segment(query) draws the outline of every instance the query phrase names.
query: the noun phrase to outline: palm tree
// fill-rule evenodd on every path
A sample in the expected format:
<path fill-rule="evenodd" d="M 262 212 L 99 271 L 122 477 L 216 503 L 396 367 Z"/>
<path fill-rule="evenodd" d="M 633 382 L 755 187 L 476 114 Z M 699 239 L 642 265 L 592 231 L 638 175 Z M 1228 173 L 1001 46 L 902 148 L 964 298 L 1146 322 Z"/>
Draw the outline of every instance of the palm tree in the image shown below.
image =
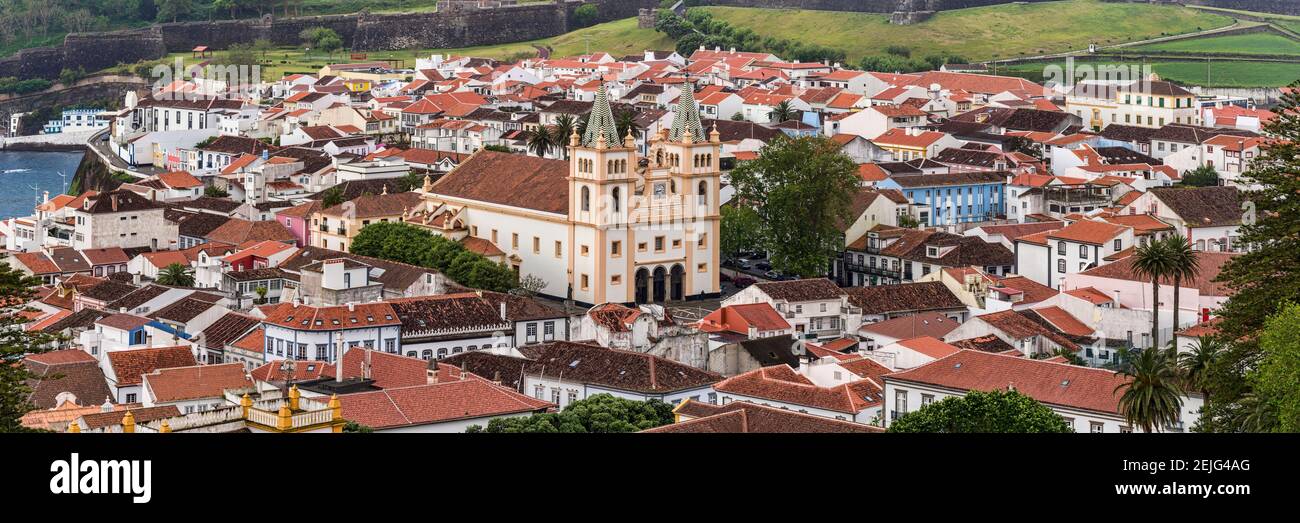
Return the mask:
<path fill-rule="evenodd" d="M 528 148 L 538 156 L 543 158 L 554 146 L 554 141 L 551 132 L 546 125 L 541 125 L 534 131 L 529 139 Z"/>
<path fill-rule="evenodd" d="M 1130 426 L 1140 428 L 1146 432 L 1156 432 L 1167 426 L 1176 425 L 1180 419 L 1182 387 L 1176 360 L 1176 350 L 1148 347 L 1139 351 L 1136 358 L 1130 358 L 1130 351 L 1122 349 L 1122 357 L 1129 364 L 1115 374 L 1129 377 L 1128 381 L 1116 387 L 1113 392 L 1118 393 L 1123 389 L 1119 402 L 1119 410 Z"/>
<path fill-rule="evenodd" d="M 636 122 L 637 113 L 631 110 L 618 112 L 615 118 L 618 136 L 623 137 L 627 136 L 630 132 L 634 133 L 640 130 Z"/>
<path fill-rule="evenodd" d="M 1172 272 L 1173 260 L 1164 241 L 1152 241 L 1137 249 L 1133 257 L 1132 268 L 1137 276 L 1150 279 L 1152 284 L 1152 314 L 1151 343 L 1149 347 L 1157 347 L 1161 345 L 1159 341 L 1159 290 L 1160 280 L 1169 276 Z"/>
<path fill-rule="evenodd" d="M 1164 240 L 1170 261 L 1170 273 L 1173 279 L 1174 293 L 1172 308 L 1174 312 L 1173 330 L 1177 331 L 1179 327 L 1179 290 L 1183 281 L 1192 281 L 1199 275 L 1199 260 L 1196 254 L 1192 249 L 1188 239 L 1180 234 L 1174 234 Z"/>
<path fill-rule="evenodd" d="M 179 263 L 172 263 L 161 270 L 156 279 L 157 283 L 164 285 L 184 287 L 190 287 L 194 285 L 195 281 L 191 269 Z"/>
<path fill-rule="evenodd" d="M 1202 395 L 1205 406 L 1204 410 L 1208 410 L 1210 402 L 1210 391 L 1211 373 L 1218 359 L 1225 349 L 1224 345 L 1217 337 L 1204 335 L 1192 344 L 1190 351 L 1178 354 L 1178 363 L 1187 385 L 1199 391 Z M 1208 416 L 1205 423 L 1209 424 Z"/>
<path fill-rule="evenodd" d="M 779 123 L 787 121 L 793 118 L 793 114 L 794 112 L 788 100 L 778 103 L 769 114 L 771 121 Z"/>
<path fill-rule="evenodd" d="M 572 115 L 564 114 L 557 117 L 554 124 L 554 129 L 552 136 L 555 143 L 563 152 L 564 159 L 568 159 L 568 151 L 567 146 L 571 136 L 575 129 L 575 119 Z"/>

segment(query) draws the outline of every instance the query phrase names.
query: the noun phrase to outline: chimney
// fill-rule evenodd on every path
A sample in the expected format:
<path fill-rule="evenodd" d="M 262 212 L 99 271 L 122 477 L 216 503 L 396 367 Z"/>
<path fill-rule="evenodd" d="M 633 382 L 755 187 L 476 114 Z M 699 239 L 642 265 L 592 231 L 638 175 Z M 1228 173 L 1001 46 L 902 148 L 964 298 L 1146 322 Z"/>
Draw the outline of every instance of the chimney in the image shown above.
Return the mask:
<path fill-rule="evenodd" d="M 125 314 L 127 311 L 128 310 L 124 307 L 119 307 L 118 312 L 122 314 Z"/>
<path fill-rule="evenodd" d="M 364 353 L 363 378 L 366 379 L 371 379 L 371 351 L 365 351 Z"/>
<path fill-rule="evenodd" d="M 502 321 L 507 321 L 507 306 L 505 300 L 502 300 L 499 305 L 499 311 L 500 317 Z"/>
<path fill-rule="evenodd" d="M 355 312 L 355 303 L 353 302 L 349 302 L 346 304 L 349 312 Z"/>
<path fill-rule="evenodd" d="M 498 370 L 494 372 L 493 381 L 495 384 L 500 385 L 502 384 L 501 378 L 499 369 Z"/>
<path fill-rule="evenodd" d="M 335 382 L 340 384 L 343 380 L 343 354 L 340 353 L 336 359 L 335 364 L 336 367 L 335 372 Z M 338 336 L 340 344 L 340 349 L 342 349 L 342 335 L 341 330 Z"/>

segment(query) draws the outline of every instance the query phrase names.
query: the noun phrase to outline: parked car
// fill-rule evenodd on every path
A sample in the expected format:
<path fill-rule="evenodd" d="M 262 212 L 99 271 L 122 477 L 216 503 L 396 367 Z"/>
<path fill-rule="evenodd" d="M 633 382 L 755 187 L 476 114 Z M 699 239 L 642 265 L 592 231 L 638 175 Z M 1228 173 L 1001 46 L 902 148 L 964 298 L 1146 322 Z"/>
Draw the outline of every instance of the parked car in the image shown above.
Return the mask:
<path fill-rule="evenodd" d="M 733 280 L 733 278 L 729 275 L 725 273 L 720 272 L 719 277 L 720 281 L 723 282 L 729 282 Z"/>
<path fill-rule="evenodd" d="M 774 280 L 782 280 L 785 278 L 780 271 L 770 270 L 764 273 L 764 277 Z"/>
<path fill-rule="evenodd" d="M 739 289 L 745 288 L 757 282 L 757 280 L 751 277 L 742 276 L 740 277 L 736 277 L 733 281 L 734 285 Z"/>
<path fill-rule="evenodd" d="M 754 267 L 759 270 L 768 271 L 772 269 L 772 267 L 770 263 L 766 261 L 754 263 Z"/>
<path fill-rule="evenodd" d="M 752 268 L 750 261 L 742 258 L 735 261 L 735 267 L 745 270 L 748 270 Z"/>

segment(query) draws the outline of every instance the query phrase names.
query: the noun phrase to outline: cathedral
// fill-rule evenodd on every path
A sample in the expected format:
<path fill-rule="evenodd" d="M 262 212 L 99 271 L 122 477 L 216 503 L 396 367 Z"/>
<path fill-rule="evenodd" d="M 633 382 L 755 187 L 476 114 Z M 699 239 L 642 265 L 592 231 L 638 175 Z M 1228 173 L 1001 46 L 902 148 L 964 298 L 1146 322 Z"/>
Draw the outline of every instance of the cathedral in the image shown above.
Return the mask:
<path fill-rule="evenodd" d="M 631 133 L 620 139 L 605 88 L 599 90 L 584 134 L 571 134 L 567 144 L 568 161 L 480 150 L 438 181 L 424 184 L 421 207 L 407 212 L 404 219 L 514 266 L 522 277 L 532 276 L 546 282 L 542 294 L 590 305 L 605 303 L 657 303 L 716 297 L 719 293 L 720 237 L 719 197 L 721 144 L 716 129 L 705 134 L 691 85 L 682 90 L 672 127 L 661 131 L 650 142 L 646 158 L 639 155 Z"/>

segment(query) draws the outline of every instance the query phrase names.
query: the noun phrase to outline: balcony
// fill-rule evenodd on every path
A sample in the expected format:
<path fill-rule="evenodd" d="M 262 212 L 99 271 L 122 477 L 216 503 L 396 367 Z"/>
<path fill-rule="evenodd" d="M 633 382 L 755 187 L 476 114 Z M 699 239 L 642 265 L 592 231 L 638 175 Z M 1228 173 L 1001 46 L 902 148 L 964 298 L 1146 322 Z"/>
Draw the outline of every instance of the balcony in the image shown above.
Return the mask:
<path fill-rule="evenodd" d="M 879 266 L 872 266 L 854 263 L 845 263 L 846 270 L 852 272 L 856 272 L 892 278 L 899 278 L 901 272 L 896 269 L 891 269 Z"/>

